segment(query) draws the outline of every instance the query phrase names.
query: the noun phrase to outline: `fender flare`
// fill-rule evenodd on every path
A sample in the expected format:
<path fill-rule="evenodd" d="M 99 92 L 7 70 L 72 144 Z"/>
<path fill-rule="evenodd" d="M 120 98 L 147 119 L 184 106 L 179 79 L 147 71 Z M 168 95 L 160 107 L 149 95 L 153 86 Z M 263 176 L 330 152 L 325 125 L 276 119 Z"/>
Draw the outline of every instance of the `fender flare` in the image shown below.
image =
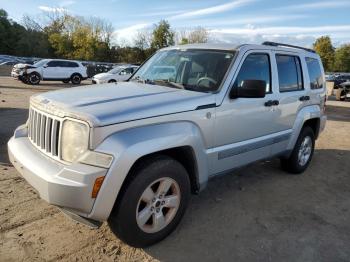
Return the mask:
<path fill-rule="evenodd" d="M 178 147 L 187 146 L 192 147 L 197 164 L 197 182 L 201 185 L 205 185 L 208 179 L 208 164 L 203 137 L 199 129 L 194 123 L 185 121 L 181 122 L 174 122 L 138 127 L 121 131 L 111 135 L 102 142 L 96 149 L 96 151 L 103 152 L 114 156 L 113 163 L 108 171 L 91 212 L 87 217 L 100 221 L 107 220 L 113 208 L 114 204 L 117 199 L 124 182 L 131 168 L 137 160 L 144 156 L 164 150 Z"/>
<path fill-rule="evenodd" d="M 321 115 L 321 110 L 319 106 L 317 105 L 311 105 L 303 108 L 299 111 L 295 120 L 293 127 L 293 132 L 288 144 L 287 149 L 288 151 L 292 151 L 298 138 L 302 128 L 305 122 L 308 120 L 317 118 L 320 119 L 322 114 Z"/>

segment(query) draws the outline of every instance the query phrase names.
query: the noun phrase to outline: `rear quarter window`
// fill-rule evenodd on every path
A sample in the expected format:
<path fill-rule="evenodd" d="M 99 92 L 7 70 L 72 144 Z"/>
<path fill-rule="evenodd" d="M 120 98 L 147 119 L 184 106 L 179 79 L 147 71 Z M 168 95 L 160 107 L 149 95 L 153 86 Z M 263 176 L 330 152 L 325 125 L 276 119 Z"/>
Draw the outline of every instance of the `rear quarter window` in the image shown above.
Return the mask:
<path fill-rule="evenodd" d="M 296 91 L 303 90 L 303 81 L 301 65 L 299 57 L 290 55 L 278 54 L 276 58 L 278 72 L 279 84 L 279 91 L 282 92 Z"/>
<path fill-rule="evenodd" d="M 306 57 L 305 59 L 306 61 L 308 72 L 310 80 L 310 88 L 313 89 L 319 89 L 323 88 L 324 83 L 323 81 L 323 77 L 319 61 L 317 59 L 313 58 Z"/>

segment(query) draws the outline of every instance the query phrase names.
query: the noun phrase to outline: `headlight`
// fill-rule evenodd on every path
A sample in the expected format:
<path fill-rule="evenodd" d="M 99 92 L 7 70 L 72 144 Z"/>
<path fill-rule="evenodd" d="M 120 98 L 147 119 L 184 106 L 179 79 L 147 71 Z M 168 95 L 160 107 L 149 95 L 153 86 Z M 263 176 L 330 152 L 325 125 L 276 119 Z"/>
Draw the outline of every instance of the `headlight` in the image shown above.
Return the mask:
<path fill-rule="evenodd" d="M 70 162 L 74 162 L 82 155 L 86 152 L 88 148 L 89 134 L 89 127 L 85 124 L 77 121 L 65 120 L 63 123 L 62 131 L 61 144 L 61 155 L 63 160 Z"/>

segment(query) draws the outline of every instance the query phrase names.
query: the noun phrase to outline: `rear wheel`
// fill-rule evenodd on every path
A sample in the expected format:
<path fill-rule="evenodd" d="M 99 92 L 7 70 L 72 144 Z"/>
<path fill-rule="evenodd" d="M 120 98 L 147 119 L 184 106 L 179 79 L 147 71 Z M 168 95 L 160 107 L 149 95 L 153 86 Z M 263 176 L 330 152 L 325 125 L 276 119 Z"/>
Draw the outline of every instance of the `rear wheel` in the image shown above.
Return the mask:
<path fill-rule="evenodd" d="M 109 83 L 113 83 L 118 82 L 114 79 L 112 79 L 107 82 Z"/>
<path fill-rule="evenodd" d="M 82 77 L 78 74 L 74 74 L 72 75 L 70 81 L 71 79 L 72 84 L 75 84 L 76 85 L 81 83 Z"/>
<path fill-rule="evenodd" d="M 339 97 L 340 101 L 345 101 L 346 97 L 346 93 L 345 90 L 342 90 L 340 93 L 340 99 Z"/>
<path fill-rule="evenodd" d="M 29 74 L 27 78 L 28 83 L 29 83 L 33 85 L 37 85 L 39 84 L 41 79 L 39 74 L 34 72 L 34 73 Z"/>
<path fill-rule="evenodd" d="M 131 175 L 132 177 L 115 206 L 108 221 L 111 228 L 121 240 L 134 247 L 143 247 L 151 245 L 161 240 L 171 233 L 177 226 L 185 212 L 190 195 L 190 183 L 188 175 L 185 169 L 180 163 L 173 159 L 165 156 L 159 156 L 140 164 Z"/>
<path fill-rule="evenodd" d="M 302 130 L 298 138 L 292 153 L 289 158 L 281 159 L 281 165 L 284 170 L 290 173 L 299 174 L 305 171 L 309 164 L 312 158 L 314 150 L 315 140 L 315 135 L 311 127 L 306 126 Z"/>

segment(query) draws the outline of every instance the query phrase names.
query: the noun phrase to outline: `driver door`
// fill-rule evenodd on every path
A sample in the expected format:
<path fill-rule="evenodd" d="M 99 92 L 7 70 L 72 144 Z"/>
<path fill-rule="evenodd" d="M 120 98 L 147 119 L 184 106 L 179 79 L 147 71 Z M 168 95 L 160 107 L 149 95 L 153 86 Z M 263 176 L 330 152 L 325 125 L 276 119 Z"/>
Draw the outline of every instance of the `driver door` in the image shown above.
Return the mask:
<path fill-rule="evenodd" d="M 256 160 L 265 158 L 270 156 L 274 135 L 278 130 L 276 124 L 279 118 L 279 114 L 276 110 L 276 106 L 270 103 L 277 100 L 276 92 L 273 92 L 272 86 L 275 84 L 272 64 L 271 51 L 264 51 L 262 52 L 248 52 L 244 55 L 237 73 L 231 85 L 233 89 L 236 86 L 241 86 L 245 80 L 262 80 L 266 82 L 266 94 L 264 98 L 240 98 L 230 99 L 227 95 L 220 107 L 218 107 L 216 117 L 216 128 L 214 132 L 216 148 L 212 150 L 212 173 L 218 173 L 247 164 Z"/>

